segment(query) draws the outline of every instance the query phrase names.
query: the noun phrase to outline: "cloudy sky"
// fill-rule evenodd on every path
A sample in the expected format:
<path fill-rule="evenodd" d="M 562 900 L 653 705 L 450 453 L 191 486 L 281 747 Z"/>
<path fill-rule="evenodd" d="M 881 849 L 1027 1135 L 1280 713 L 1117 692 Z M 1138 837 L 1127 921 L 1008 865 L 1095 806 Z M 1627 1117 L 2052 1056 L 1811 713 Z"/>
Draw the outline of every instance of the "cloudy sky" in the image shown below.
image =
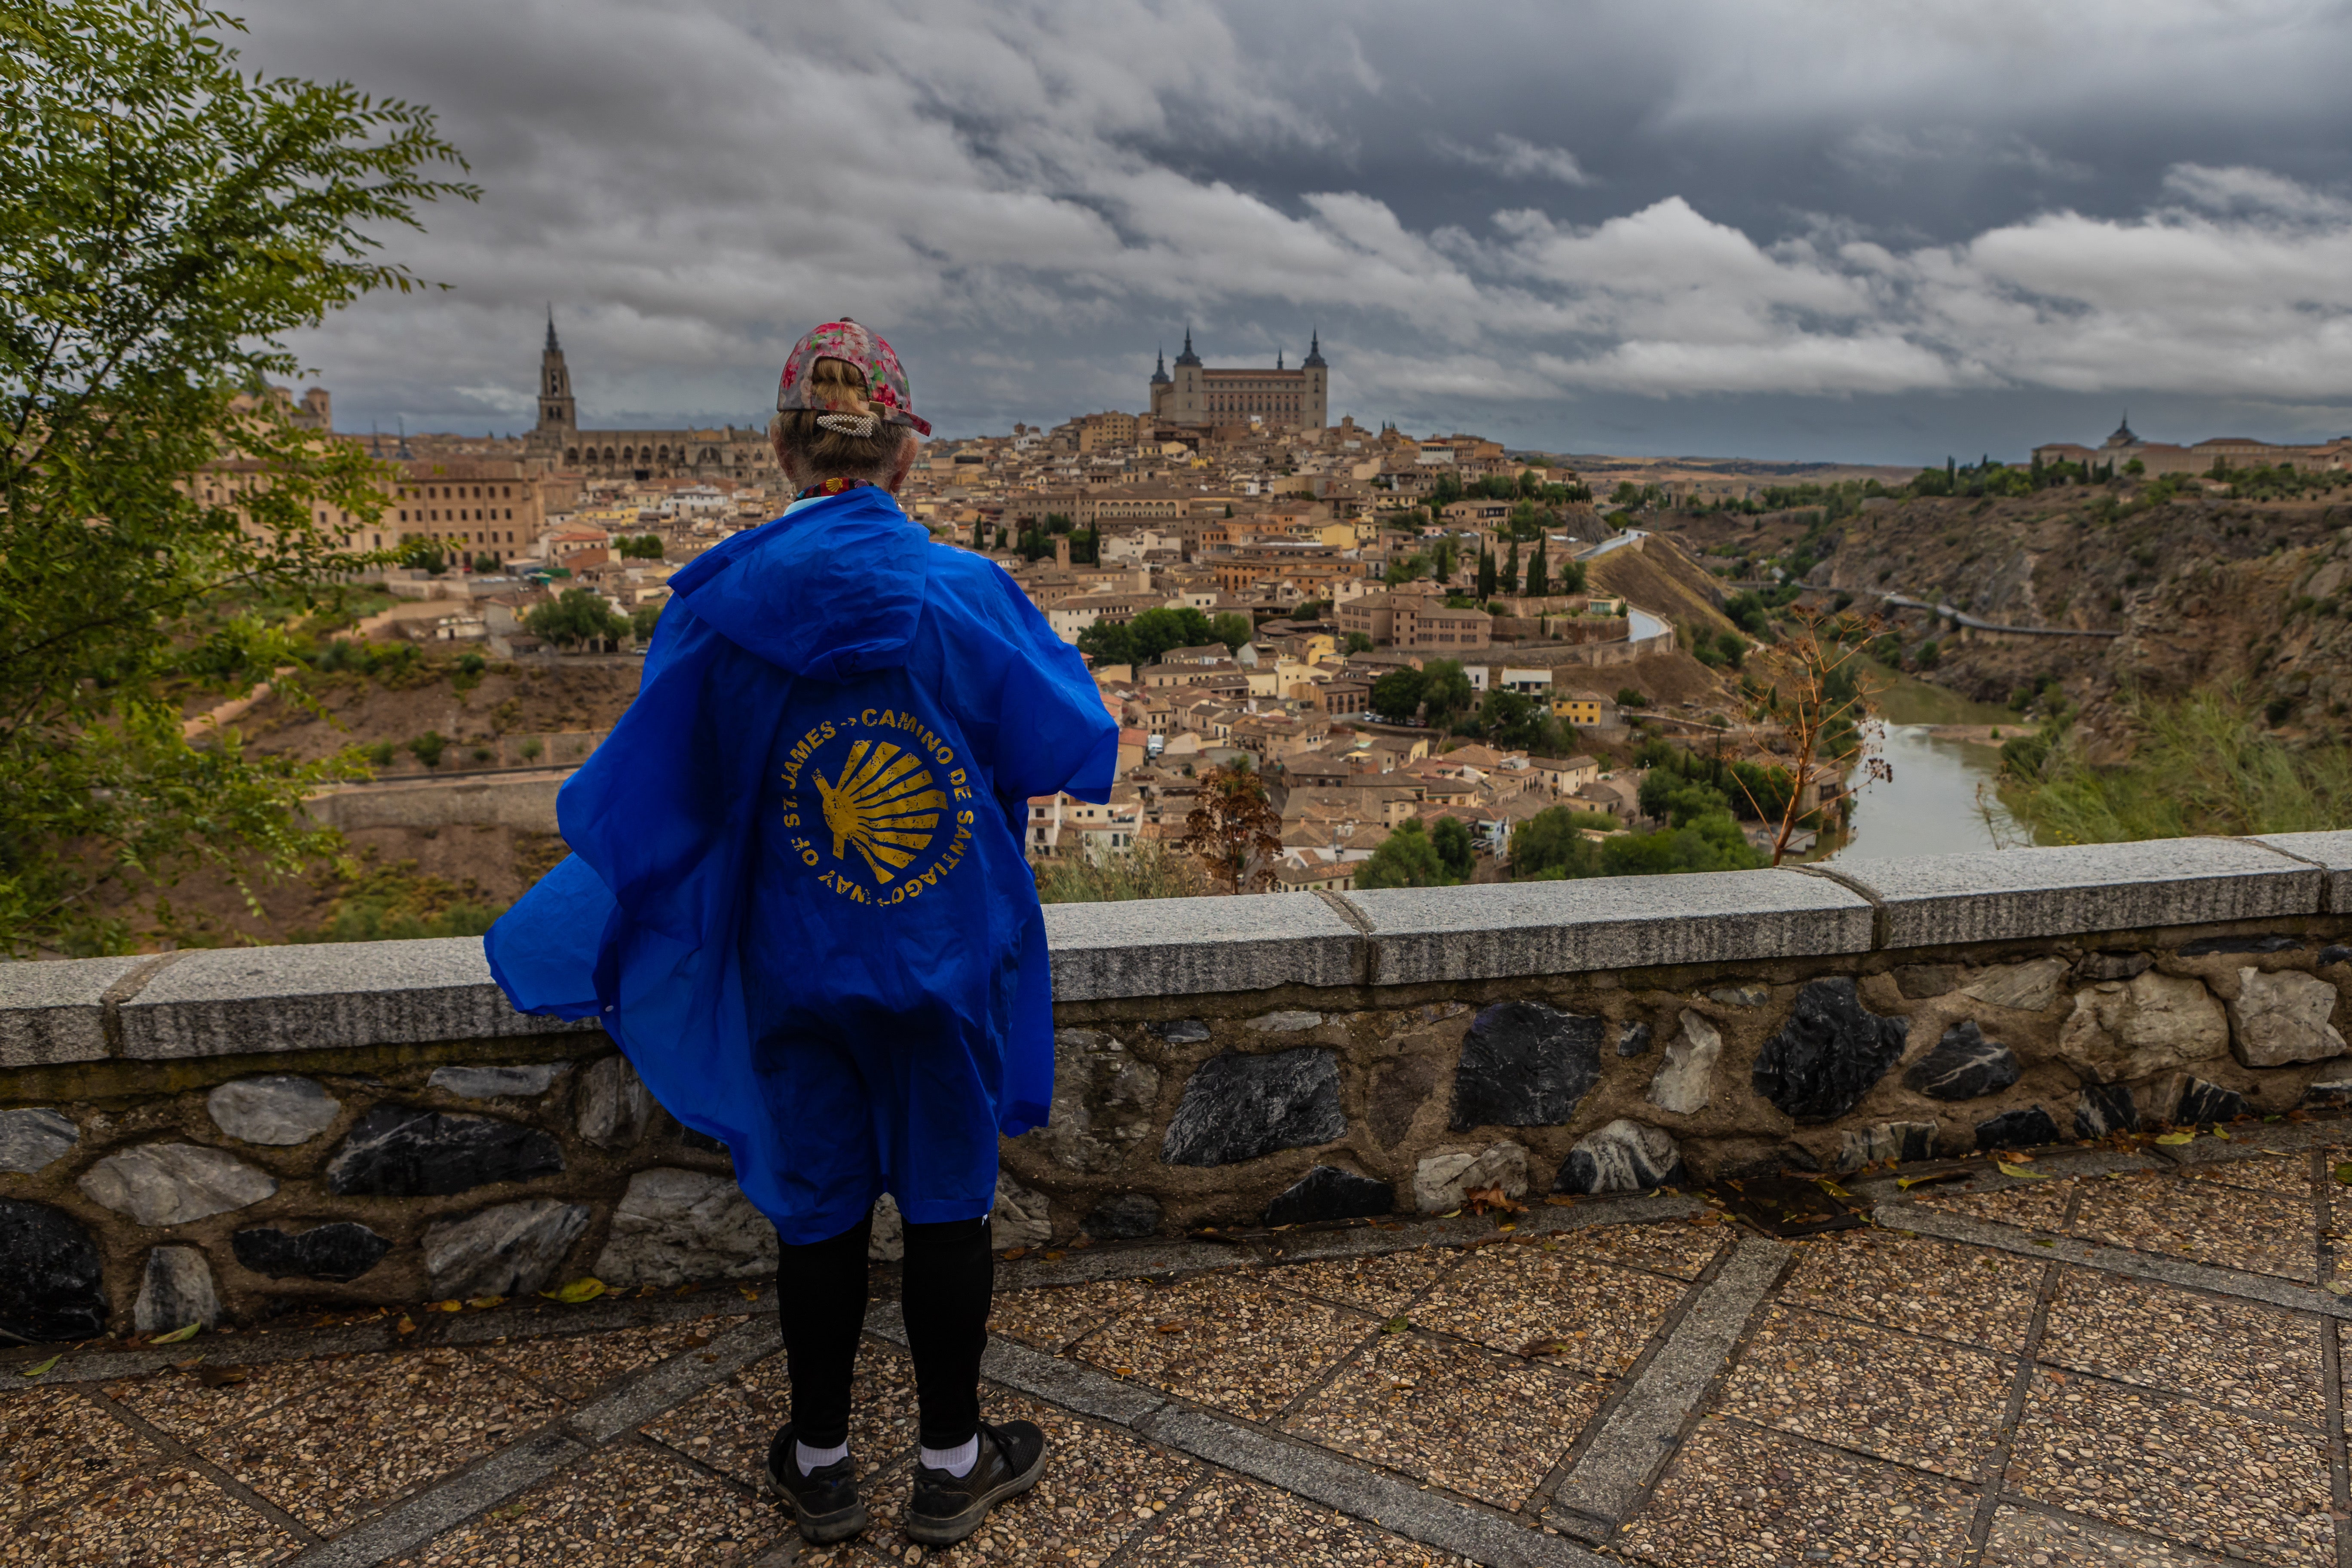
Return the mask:
<path fill-rule="evenodd" d="M 761 421 L 784 349 L 815 321 L 847 312 L 886 332 L 908 365 L 918 407 L 949 436 L 1142 405 L 1153 353 L 1192 330 L 1210 363 L 1267 363 L 1321 331 L 1339 413 L 1426 430 L 1475 429 L 1549 450 L 1916 463 L 2105 436 L 2122 407 L 2152 440 L 2236 434 L 2302 439 L 2352 432 L 2352 0 L 1691 0 L 1218 5 L 1201 0 L 268 0 L 247 8 L 247 63 L 430 102 L 485 190 L 479 205 L 443 205 L 391 252 L 449 290 L 368 302 L 296 344 L 333 391 L 342 428 L 520 429 L 529 426 L 544 305 L 552 300 L 587 425 Z"/>

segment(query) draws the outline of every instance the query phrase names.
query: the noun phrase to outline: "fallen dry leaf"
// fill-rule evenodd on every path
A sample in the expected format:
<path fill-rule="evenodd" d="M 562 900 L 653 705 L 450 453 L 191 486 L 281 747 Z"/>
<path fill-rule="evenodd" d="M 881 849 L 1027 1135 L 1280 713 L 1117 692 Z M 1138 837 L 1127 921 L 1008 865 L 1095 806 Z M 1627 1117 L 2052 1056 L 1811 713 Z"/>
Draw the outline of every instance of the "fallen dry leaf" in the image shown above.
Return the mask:
<path fill-rule="evenodd" d="M 20 1375 L 26 1377 L 34 1377 L 45 1374 L 56 1367 L 62 1359 L 62 1352 L 44 1361 L 24 1370 Z"/>
<path fill-rule="evenodd" d="M 464 1302 L 458 1299 L 449 1299 L 426 1304 L 428 1310 L 448 1313 L 456 1313 L 464 1310 Z"/>
<path fill-rule="evenodd" d="M 507 1298 L 497 1295 L 487 1295 L 467 1300 L 466 1305 L 475 1310 L 488 1310 L 502 1305 Z"/>
<path fill-rule="evenodd" d="M 151 1342 L 159 1345 L 183 1342 L 195 1336 L 202 1329 L 202 1322 L 192 1322 L 182 1327 L 156 1336 Z"/>
<path fill-rule="evenodd" d="M 593 1300 L 605 1293 L 606 1288 L 604 1282 L 592 1277 L 583 1277 L 566 1283 L 554 1290 L 539 1292 L 541 1297 L 567 1304 L 580 1304 Z"/>
<path fill-rule="evenodd" d="M 2193 1142 L 2196 1135 L 2193 1131 L 2183 1130 L 2160 1135 L 2154 1140 L 2157 1143 L 2170 1146 L 2183 1145 Z"/>
<path fill-rule="evenodd" d="M 204 1366 L 195 1370 L 194 1375 L 199 1383 L 208 1388 L 240 1385 L 247 1382 L 250 1374 L 247 1368 L 236 1366 Z"/>
<path fill-rule="evenodd" d="M 2050 1173 L 2034 1172 L 2005 1161 L 1997 1163 L 1996 1167 L 2000 1173 L 2014 1178 L 2033 1181 L 2057 1179 Z"/>
<path fill-rule="evenodd" d="M 1164 1334 L 1176 1334 L 1185 1331 L 1187 1325 L 1181 1321 L 1168 1321 L 1156 1325 L 1156 1331 Z"/>
<path fill-rule="evenodd" d="M 416 1324 L 409 1316 L 404 1313 L 394 1325 L 394 1331 L 397 1335 L 404 1336 L 414 1334 L 416 1331 Z"/>

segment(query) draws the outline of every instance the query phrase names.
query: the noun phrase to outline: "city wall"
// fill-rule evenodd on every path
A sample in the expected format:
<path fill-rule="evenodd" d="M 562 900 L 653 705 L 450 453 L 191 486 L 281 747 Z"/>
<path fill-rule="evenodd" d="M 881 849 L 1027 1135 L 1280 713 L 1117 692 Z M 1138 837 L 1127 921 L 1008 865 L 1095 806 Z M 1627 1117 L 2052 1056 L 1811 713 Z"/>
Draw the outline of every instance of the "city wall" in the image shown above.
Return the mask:
<path fill-rule="evenodd" d="M 1721 875 L 1051 907 L 1059 1061 L 1053 1125 L 1007 1143 L 994 1226 L 1002 1247 L 1454 1209 L 1475 1190 L 1512 1195 L 1622 1191 L 1791 1168 L 1822 1172 L 2352 1101 L 2344 990 L 2352 973 L 2352 832 L 2045 849 Z M 614 1288 L 664 1287 L 772 1268 L 774 1236 L 734 1193 L 725 1152 L 665 1115 L 599 1030 L 515 1015 L 489 982 L 477 942 L 451 941 L 233 950 L 0 966 L 0 1328 L 45 1340 L 319 1309 L 519 1294 L 592 1274 Z M 883 1214 L 875 1247 L 891 1252 L 895 1216 Z"/>

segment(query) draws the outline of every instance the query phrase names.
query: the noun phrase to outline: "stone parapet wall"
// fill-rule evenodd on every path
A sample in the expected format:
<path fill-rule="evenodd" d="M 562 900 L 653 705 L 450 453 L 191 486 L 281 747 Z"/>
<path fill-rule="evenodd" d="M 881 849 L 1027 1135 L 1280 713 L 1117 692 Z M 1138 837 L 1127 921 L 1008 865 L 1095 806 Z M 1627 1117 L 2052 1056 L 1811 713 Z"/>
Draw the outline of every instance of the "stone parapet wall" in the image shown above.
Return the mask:
<path fill-rule="evenodd" d="M 1049 907 L 1058 1026 L 1054 1122 L 1006 1145 L 995 1225 L 1000 1247 L 1458 1208 L 1473 1192 L 1612 1192 L 1792 1167 L 1823 1171 L 2352 1101 L 2343 987 L 2352 984 L 2352 832 L 2040 850 L 1708 876 Z M 733 1190 L 725 1152 L 663 1113 L 599 1030 L 513 1014 L 470 940 L 241 950 L 0 966 L 0 1329 L 47 1340 L 309 1308 L 512 1295 L 592 1273 L 613 1286 L 658 1287 L 772 1269 L 774 1236 Z"/>

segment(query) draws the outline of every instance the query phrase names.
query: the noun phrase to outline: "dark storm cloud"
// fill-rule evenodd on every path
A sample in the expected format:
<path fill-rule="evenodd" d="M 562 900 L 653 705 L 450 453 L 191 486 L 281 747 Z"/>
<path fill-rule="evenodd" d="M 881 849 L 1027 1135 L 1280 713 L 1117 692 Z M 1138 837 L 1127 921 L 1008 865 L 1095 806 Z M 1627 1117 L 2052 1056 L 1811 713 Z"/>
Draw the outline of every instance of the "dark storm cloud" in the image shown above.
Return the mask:
<path fill-rule="evenodd" d="M 1546 447 L 1922 460 L 2056 435 L 2097 436 L 2122 398 L 2148 435 L 2336 433 L 2352 419 L 2352 174 L 2336 103 L 2352 28 L 2344 4 L 2024 4 L 2003 0 L 1688 0 L 1568 7 L 921 0 L 858 5 L 420 1 L 275 0 L 252 16 L 247 60 L 433 102 L 487 192 L 479 207 L 441 209 L 398 253 L 450 291 L 365 304 L 300 345 L 337 392 L 340 423 L 468 428 L 527 426 L 541 302 L 554 300 L 590 423 L 759 419 L 784 347 L 814 319 L 847 311 L 883 327 L 912 367 L 919 405 L 950 431 L 1139 404 L 1150 351 L 1193 323 L 1212 361 L 1296 356 L 1318 327 L 1334 366 L 1334 409 L 1496 433 Z"/>

